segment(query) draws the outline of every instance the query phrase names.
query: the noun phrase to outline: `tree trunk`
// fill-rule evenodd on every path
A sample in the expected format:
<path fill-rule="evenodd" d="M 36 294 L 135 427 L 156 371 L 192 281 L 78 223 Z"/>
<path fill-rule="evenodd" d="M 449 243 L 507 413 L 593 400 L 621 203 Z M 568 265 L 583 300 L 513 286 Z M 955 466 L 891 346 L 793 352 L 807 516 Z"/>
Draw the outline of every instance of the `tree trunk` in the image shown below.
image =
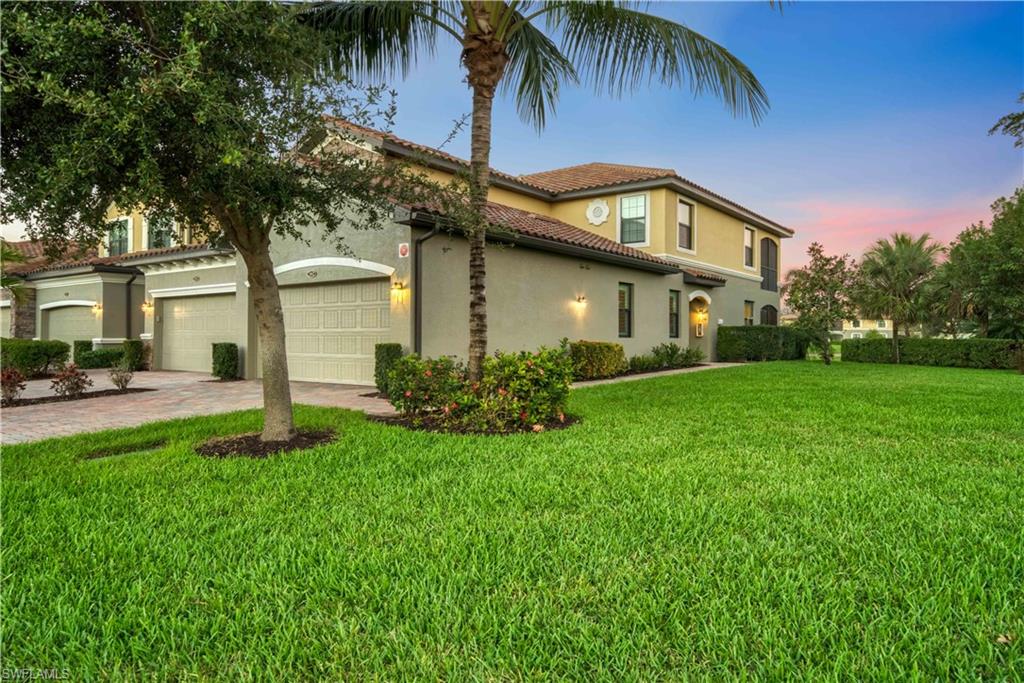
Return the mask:
<path fill-rule="evenodd" d="M 899 334 L 899 322 L 894 319 L 893 322 L 893 359 L 896 364 L 900 363 Z"/>
<path fill-rule="evenodd" d="M 486 275 L 485 252 L 487 224 L 483 214 L 489 187 L 489 158 L 491 146 L 491 123 L 493 99 L 508 62 L 505 44 L 495 33 L 496 27 L 492 25 L 492 6 L 480 0 L 463 4 L 463 11 L 467 13 L 466 32 L 463 38 L 462 62 L 467 71 L 467 80 L 473 94 L 470 171 L 470 205 L 475 224 L 468 235 L 470 251 L 469 275 L 470 297 L 469 317 L 470 329 L 468 374 L 471 381 L 479 381 L 482 377 L 482 367 L 487 351 L 487 318 L 485 284 Z"/>
<path fill-rule="evenodd" d="M 285 343 L 285 330 L 280 295 L 269 252 L 269 240 L 262 240 L 253 251 L 239 249 L 248 270 L 248 279 L 254 307 L 259 336 L 264 410 L 264 425 L 261 437 L 262 441 L 281 441 L 289 439 L 295 435 Z"/>
<path fill-rule="evenodd" d="M 483 210 L 486 203 L 489 184 L 489 156 L 491 141 L 491 122 L 493 95 L 482 92 L 484 88 L 474 88 L 471 136 L 471 194 L 470 198 L 473 216 L 477 217 L 478 224 L 469 236 L 470 257 L 469 264 L 469 285 L 470 293 L 469 316 L 469 380 L 478 382 L 482 377 L 482 366 L 487 353 L 487 319 L 485 283 L 486 277 L 485 249 L 486 243 L 486 223 L 483 217 Z"/>
<path fill-rule="evenodd" d="M 822 358 L 825 366 L 830 365 L 832 361 L 831 342 L 831 336 L 827 333 L 822 342 Z"/>

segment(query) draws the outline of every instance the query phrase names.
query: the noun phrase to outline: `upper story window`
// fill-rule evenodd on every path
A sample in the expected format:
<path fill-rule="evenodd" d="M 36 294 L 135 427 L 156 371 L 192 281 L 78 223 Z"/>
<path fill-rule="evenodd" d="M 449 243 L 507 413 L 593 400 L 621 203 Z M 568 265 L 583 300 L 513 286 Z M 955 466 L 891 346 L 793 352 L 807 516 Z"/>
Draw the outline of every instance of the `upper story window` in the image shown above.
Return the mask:
<path fill-rule="evenodd" d="M 861 324 L 861 322 L 858 318 L 857 320 L 852 320 L 851 323 L 851 327 L 856 328 L 860 328 Z"/>
<path fill-rule="evenodd" d="M 633 283 L 619 283 L 618 287 L 618 337 L 631 337 L 633 333 Z"/>
<path fill-rule="evenodd" d="M 678 290 L 669 290 L 669 338 L 678 338 L 680 335 L 680 312 L 681 292 Z"/>
<path fill-rule="evenodd" d="M 687 251 L 695 251 L 694 228 L 694 205 L 680 199 L 678 203 L 677 217 L 678 229 L 677 245 L 679 249 Z"/>
<path fill-rule="evenodd" d="M 744 253 L 743 255 L 745 267 L 753 269 L 754 265 L 755 233 L 754 229 L 745 226 L 744 231 Z"/>
<path fill-rule="evenodd" d="M 174 221 L 169 218 L 162 218 L 155 216 L 146 216 L 146 248 L 152 249 L 169 247 L 174 245 L 176 233 Z"/>
<path fill-rule="evenodd" d="M 768 237 L 761 240 L 761 289 L 769 291 L 778 291 L 778 245 Z"/>
<path fill-rule="evenodd" d="M 128 252 L 130 247 L 129 242 L 130 236 L 131 218 L 124 217 L 110 222 L 109 227 L 106 246 L 108 255 L 112 256 L 116 256 L 124 254 Z"/>
<path fill-rule="evenodd" d="M 881 329 L 887 328 L 886 327 L 886 321 L 884 320 L 878 320 L 877 323 L 877 327 Z"/>
<path fill-rule="evenodd" d="M 746 326 L 754 326 L 754 301 L 744 301 L 743 316 L 743 324 Z"/>
<path fill-rule="evenodd" d="M 647 232 L 647 199 L 645 194 L 621 197 L 619 204 L 619 222 L 620 244 L 644 244 L 648 243 Z"/>
<path fill-rule="evenodd" d="M 778 311 L 774 306 L 766 305 L 761 308 L 760 315 L 760 325 L 771 325 L 773 326 L 778 325 Z"/>

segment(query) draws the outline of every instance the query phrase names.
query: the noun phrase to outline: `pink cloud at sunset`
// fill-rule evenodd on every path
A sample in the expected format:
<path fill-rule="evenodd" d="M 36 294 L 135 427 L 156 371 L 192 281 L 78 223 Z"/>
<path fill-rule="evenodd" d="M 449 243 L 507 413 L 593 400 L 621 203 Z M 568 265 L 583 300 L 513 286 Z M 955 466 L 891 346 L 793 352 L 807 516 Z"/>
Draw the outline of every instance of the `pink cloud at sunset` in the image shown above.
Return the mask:
<path fill-rule="evenodd" d="M 806 263 L 806 249 L 814 241 L 820 242 L 829 254 L 847 253 L 857 259 L 873 242 L 897 232 L 908 232 L 916 236 L 926 232 L 943 243 L 948 243 L 970 224 L 991 219 L 991 199 L 975 199 L 940 205 L 925 205 L 919 206 L 863 202 L 848 200 L 810 200 L 787 204 L 787 208 L 794 217 L 787 222 L 796 232 L 795 237 L 785 246 L 786 268 L 798 267 Z"/>

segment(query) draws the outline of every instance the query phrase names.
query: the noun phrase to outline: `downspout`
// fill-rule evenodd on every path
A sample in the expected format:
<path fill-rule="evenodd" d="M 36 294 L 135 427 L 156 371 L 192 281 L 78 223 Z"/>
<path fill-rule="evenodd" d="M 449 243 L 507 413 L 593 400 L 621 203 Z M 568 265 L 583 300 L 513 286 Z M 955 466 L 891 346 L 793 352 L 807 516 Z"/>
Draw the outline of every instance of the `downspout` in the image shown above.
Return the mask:
<path fill-rule="evenodd" d="M 413 299 L 413 351 L 417 354 L 422 354 L 422 309 L 423 299 L 421 295 L 422 279 L 422 244 L 437 234 L 440 230 L 436 225 L 426 234 L 415 239 L 414 243 L 413 264 L 414 271 L 413 276 L 414 280 L 412 293 Z"/>
<path fill-rule="evenodd" d="M 126 299 L 127 303 L 126 308 L 126 339 L 132 339 L 132 327 L 131 323 L 132 317 L 132 285 L 137 278 L 139 274 L 133 274 L 126 284 Z"/>

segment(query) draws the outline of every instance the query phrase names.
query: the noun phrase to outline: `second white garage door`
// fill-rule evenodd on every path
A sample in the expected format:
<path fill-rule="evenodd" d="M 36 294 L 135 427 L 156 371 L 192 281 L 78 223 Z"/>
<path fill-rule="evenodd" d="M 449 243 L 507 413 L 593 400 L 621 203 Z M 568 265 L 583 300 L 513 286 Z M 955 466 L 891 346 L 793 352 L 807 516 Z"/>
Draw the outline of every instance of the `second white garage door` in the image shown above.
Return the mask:
<path fill-rule="evenodd" d="M 168 370 L 185 370 L 210 373 L 212 369 L 212 344 L 216 342 L 236 342 L 241 335 L 237 326 L 234 294 L 172 298 L 164 299 L 162 306 L 161 368 Z"/>
<path fill-rule="evenodd" d="M 289 370 L 292 380 L 364 384 L 373 384 L 374 348 L 377 343 L 388 341 L 390 322 L 389 279 L 378 279 L 281 288 L 281 295 L 285 321 Z"/>
<path fill-rule="evenodd" d="M 77 340 L 90 340 L 100 336 L 101 326 L 91 307 L 85 306 L 64 306 L 43 311 L 46 316 L 47 338 L 53 340 L 60 340 L 70 344 Z"/>

